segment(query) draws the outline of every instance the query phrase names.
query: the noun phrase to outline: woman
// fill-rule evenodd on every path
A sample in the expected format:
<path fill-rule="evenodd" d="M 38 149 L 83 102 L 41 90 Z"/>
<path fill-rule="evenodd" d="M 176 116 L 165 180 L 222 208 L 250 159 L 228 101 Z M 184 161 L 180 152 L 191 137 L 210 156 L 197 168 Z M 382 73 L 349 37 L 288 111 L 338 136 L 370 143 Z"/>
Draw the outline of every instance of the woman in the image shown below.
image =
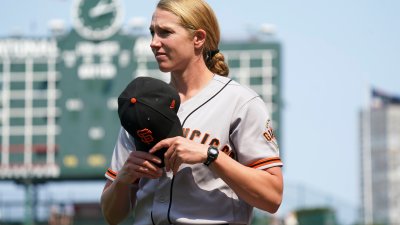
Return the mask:
<path fill-rule="evenodd" d="M 203 0 L 160 0 L 152 17 L 150 28 L 152 38 L 151 47 L 161 71 L 171 73 L 171 84 L 180 95 L 181 105 L 178 114 L 182 124 L 185 137 L 175 137 L 162 140 L 151 149 L 149 153 L 154 153 L 162 148 L 168 148 L 164 158 L 165 168 L 158 168 L 155 164 L 160 163 L 160 159 L 151 154 L 136 150 L 131 137 L 122 128 L 113 155 L 112 164 L 106 175 L 109 179 L 105 185 L 101 200 L 104 215 L 109 224 L 119 224 L 134 208 L 135 212 L 135 224 L 250 224 L 253 206 L 274 214 L 279 207 L 282 199 L 283 183 L 279 153 L 270 123 L 269 116 L 264 103 L 256 93 L 227 78 L 229 71 L 222 54 L 218 49 L 220 34 L 218 24 L 213 11 Z"/>

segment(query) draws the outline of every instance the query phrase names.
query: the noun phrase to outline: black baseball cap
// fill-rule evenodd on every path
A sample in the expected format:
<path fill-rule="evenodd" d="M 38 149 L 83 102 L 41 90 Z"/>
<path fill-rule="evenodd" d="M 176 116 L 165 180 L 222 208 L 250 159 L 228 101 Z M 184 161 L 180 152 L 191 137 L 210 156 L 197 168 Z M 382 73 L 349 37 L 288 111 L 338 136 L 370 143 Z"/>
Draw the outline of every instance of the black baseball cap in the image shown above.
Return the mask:
<path fill-rule="evenodd" d="M 134 138 L 134 142 L 137 150 L 147 152 L 158 142 L 166 138 L 178 136 L 183 136 L 182 127 L 177 114 L 180 104 L 180 98 L 176 90 L 164 81 L 149 77 L 138 77 L 129 83 L 120 95 L 118 99 L 118 112 L 120 121 L 123 128 Z M 154 154 L 162 160 L 160 167 L 164 167 L 164 154 L 167 148 L 157 150 Z"/>

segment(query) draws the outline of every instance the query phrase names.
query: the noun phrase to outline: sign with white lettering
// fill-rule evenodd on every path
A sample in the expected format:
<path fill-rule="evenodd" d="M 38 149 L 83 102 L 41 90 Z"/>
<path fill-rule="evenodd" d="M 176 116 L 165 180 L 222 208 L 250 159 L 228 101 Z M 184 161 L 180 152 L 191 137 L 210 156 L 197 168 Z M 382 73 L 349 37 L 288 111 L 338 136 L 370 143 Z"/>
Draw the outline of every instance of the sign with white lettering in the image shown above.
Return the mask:
<path fill-rule="evenodd" d="M 74 29 L 66 35 L 57 39 L 57 46 L 59 50 L 59 62 L 57 68 L 62 78 L 59 83 L 59 87 L 62 92 L 58 105 L 62 112 L 62 116 L 57 120 L 61 129 L 57 139 L 59 150 L 57 159 L 61 169 L 61 174 L 60 178 L 65 179 L 102 177 L 109 164 L 119 127 L 119 123 L 117 111 L 117 98 L 123 89 L 135 76 L 133 69 L 135 65 L 133 58 L 133 49 L 136 38 L 130 35 L 119 33 L 122 12 L 118 0 L 76 0 L 73 10 Z"/>

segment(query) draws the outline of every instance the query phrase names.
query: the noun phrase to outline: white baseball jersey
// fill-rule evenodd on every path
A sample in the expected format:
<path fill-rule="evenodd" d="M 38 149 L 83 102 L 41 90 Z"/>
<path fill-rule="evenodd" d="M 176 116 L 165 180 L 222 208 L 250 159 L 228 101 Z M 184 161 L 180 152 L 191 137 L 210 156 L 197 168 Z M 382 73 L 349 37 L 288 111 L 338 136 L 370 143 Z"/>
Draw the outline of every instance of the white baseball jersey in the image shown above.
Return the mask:
<path fill-rule="evenodd" d="M 225 77 L 215 75 L 209 84 L 195 96 L 181 104 L 178 115 L 183 125 L 183 132 L 185 137 L 200 143 L 218 146 L 219 150 L 227 154 L 240 163 L 249 167 L 261 170 L 282 165 L 279 155 L 279 150 L 270 125 L 270 116 L 262 99 L 253 91 Z M 139 189 L 137 193 L 137 203 L 135 209 L 135 225 L 164 224 L 249 224 L 252 216 L 253 207 L 240 199 L 226 183 L 203 164 L 199 163 L 194 165 L 183 164 L 175 176 L 170 172 L 164 172 L 160 179 L 141 179 L 139 183 Z M 136 150 L 132 138 L 125 130 L 121 129 L 118 140 L 113 153 L 111 165 L 106 174 L 107 179 L 113 180 L 123 165 L 130 152 Z"/>

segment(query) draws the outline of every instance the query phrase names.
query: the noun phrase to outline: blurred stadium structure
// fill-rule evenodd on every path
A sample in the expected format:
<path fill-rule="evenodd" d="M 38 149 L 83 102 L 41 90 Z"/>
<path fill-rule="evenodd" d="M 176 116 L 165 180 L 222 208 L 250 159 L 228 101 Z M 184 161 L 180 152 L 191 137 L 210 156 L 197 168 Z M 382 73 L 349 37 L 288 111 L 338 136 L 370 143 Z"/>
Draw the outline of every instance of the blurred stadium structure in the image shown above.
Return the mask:
<path fill-rule="evenodd" d="M 99 198 L 103 185 L 103 181 L 62 181 L 39 184 L 36 186 L 37 190 L 37 198 L 33 212 L 35 220 L 35 224 L 47 224 L 52 213 L 52 208 L 63 206 L 72 206 L 74 210 L 73 214 L 74 225 L 85 224 L 106 224 L 102 217 L 99 204 Z M 258 210 L 255 211 L 253 225 L 270 224 L 290 225 L 288 217 L 294 213 L 314 210 L 316 213 L 312 214 L 312 217 L 321 221 L 331 221 L 332 215 L 335 220 L 334 224 L 326 222 L 315 224 L 349 225 L 358 223 L 358 207 L 336 197 L 312 188 L 303 185 L 286 182 L 284 200 L 280 209 L 276 215 L 272 215 Z M 10 182 L 1 182 L 0 187 L 0 224 L 30 224 L 25 221 L 26 213 L 24 205 L 26 204 L 24 186 L 22 185 L 15 187 L 15 184 Z M 331 210 L 331 214 L 327 215 L 319 211 L 324 209 Z M 125 220 L 124 224 L 129 224 L 132 220 L 132 218 Z"/>
<path fill-rule="evenodd" d="M 68 205 L 73 206 L 74 210 L 74 224 L 105 224 L 100 211 L 99 202 L 99 197 L 102 189 L 103 181 L 78 181 L 74 182 L 67 181 L 63 182 L 55 182 L 42 184 L 37 186 L 38 191 L 37 196 L 36 206 L 34 211 L 36 224 L 47 224 L 48 220 L 51 215 L 51 211 L 53 206 Z M 290 215 L 298 211 L 310 209 L 332 209 L 338 225 L 345 225 L 356 224 L 358 217 L 358 207 L 336 197 L 309 187 L 297 184 L 287 183 L 285 190 L 284 200 L 281 208 L 276 215 L 272 216 L 267 213 L 256 210 L 253 225 L 262 224 L 275 224 L 285 224 L 290 225 L 289 223 L 285 223 Z M 24 222 L 25 210 L 24 206 L 25 202 L 24 198 L 25 192 L 22 185 L 15 187 L 15 184 L 8 182 L 2 182 L 0 186 L 0 224 L 20 224 Z M 323 219 L 324 215 L 316 213 L 314 217 Z M 125 224 L 129 224 L 130 220 L 128 219 Z"/>

